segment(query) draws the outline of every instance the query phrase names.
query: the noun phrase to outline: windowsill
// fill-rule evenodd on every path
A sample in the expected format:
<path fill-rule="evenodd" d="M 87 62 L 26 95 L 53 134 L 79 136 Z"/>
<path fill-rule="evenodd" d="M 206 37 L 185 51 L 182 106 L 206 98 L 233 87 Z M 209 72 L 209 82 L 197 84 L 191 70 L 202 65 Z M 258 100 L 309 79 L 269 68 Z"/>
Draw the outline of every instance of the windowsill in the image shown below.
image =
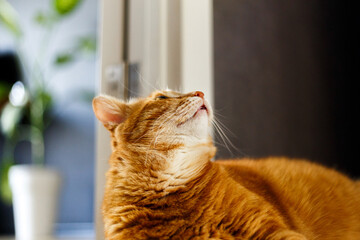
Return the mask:
<path fill-rule="evenodd" d="M 83 236 L 58 236 L 54 238 L 49 238 L 49 240 L 95 240 L 95 237 Z M 15 237 L 13 236 L 0 236 L 0 240 L 15 240 Z"/>
<path fill-rule="evenodd" d="M 95 236 L 92 234 L 86 234 L 70 232 L 64 232 L 60 234 L 56 234 L 55 237 L 49 237 L 48 240 L 95 240 Z M 15 237 L 13 236 L 0 236 L 0 240 L 15 240 Z M 43 240 L 45 240 L 44 238 Z"/>
<path fill-rule="evenodd" d="M 95 234 L 93 228 L 93 224 L 91 223 L 70 223 L 68 224 L 57 224 L 56 228 L 55 237 L 49 237 L 48 240 L 95 240 Z M 15 236 L 0 236 L 0 240 L 15 240 Z"/>

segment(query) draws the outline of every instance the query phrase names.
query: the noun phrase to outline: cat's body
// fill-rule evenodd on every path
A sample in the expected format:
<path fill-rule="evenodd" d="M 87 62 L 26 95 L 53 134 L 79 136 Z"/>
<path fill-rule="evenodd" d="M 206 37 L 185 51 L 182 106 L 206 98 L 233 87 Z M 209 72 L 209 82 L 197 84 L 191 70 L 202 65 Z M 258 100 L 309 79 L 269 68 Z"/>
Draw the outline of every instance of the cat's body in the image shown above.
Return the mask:
<path fill-rule="evenodd" d="M 228 161 L 211 161 L 216 151 L 206 130 L 211 114 L 211 109 L 205 101 L 201 92 L 182 94 L 171 92 L 161 92 L 129 104 L 118 102 L 111 98 L 101 97 L 94 101 L 94 109 L 97 116 L 111 132 L 113 153 L 110 159 L 110 168 L 108 172 L 103 207 L 106 238 L 110 240 L 126 239 L 295 239 L 360 239 L 360 184 L 335 171 L 304 161 L 281 158 L 271 158 L 260 160 L 245 159 Z"/>

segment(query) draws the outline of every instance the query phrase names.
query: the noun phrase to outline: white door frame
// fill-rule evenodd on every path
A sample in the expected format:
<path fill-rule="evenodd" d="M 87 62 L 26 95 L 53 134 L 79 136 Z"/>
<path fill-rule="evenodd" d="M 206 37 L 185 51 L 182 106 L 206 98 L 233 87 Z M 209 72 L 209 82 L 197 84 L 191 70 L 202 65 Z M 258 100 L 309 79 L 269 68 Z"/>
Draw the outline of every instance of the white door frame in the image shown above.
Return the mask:
<path fill-rule="evenodd" d="M 98 79 L 98 93 L 112 95 L 120 98 L 124 98 L 124 82 L 118 82 L 124 79 L 119 79 L 119 73 L 121 76 L 121 68 L 124 64 L 123 57 L 124 54 L 123 41 L 124 14 L 125 0 L 104 0 L 100 2 L 100 6 L 99 43 L 99 52 Z M 110 142 L 110 135 L 101 124 L 97 121 L 96 130 L 96 148 L 95 171 L 95 207 L 94 214 L 96 239 L 101 240 L 105 239 L 104 235 L 101 208 L 104 193 L 105 179 L 105 173 L 109 167 L 108 162 L 111 153 Z"/>
<path fill-rule="evenodd" d="M 212 105 L 214 105 L 213 70 L 213 4 L 212 0 L 181 0 L 181 54 L 181 88 L 183 92 L 188 92 L 196 90 L 200 90 L 204 92 L 205 96 Z"/>
<path fill-rule="evenodd" d="M 130 16 L 129 32 L 129 61 L 139 62 L 141 67 L 141 91 L 145 94 L 152 91 L 149 85 L 159 88 L 169 87 L 184 92 L 199 90 L 203 91 L 209 102 L 214 104 L 213 81 L 213 43 L 212 0 L 128 0 L 130 5 L 129 16 L 132 12 L 143 13 L 137 20 Z M 100 2 L 101 7 L 99 39 L 100 52 L 99 73 L 99 93 L 113 95 L 124 100 L 126 93 L 122 67 L 127 64 L 123 58 L 125 49 L 123 40 L 125 0 L 104 0 Z M 101 206 L 105 183 L 105 173 L 108 168 L 108 159 L 111 153 L 110 146 L 110 138 L 105 128 L 98 124 L 97 128 L 96 151 L 95 216 L 96 240 L 104 240 Z M 130 9 L 136 7 L 138 9 Z"/>

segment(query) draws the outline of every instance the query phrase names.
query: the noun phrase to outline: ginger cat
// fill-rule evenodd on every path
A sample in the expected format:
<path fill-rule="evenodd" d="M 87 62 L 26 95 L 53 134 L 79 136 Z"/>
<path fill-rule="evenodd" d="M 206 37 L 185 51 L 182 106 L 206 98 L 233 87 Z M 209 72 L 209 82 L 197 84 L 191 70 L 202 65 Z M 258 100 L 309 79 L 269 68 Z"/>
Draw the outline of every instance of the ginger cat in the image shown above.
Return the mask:
<path fill-rule="evenodd" d="M 108 96 L 99 96 L 94 99 L 93 104 L 95 115 L 111 133 L 112 154 L 110 158 L 110 168 L 107 173 L 107 180 L 103 205 L 103 215 L 106 239 L 110 240 L 131 239 L 253 239 L 328 240 L 332 239 L 353 240 L 360 239 L 360 184 L 333 170 L 306 161 L 282 158 L 273 158 L 253 160 L 247 159 L 211 162 L 216 150 L 209 135 L 213 115 L 211 108 L 200 91 L 183 94 L 171 91 L 158 91 L 145 98 L 134 100 L 127 103 Z"/>

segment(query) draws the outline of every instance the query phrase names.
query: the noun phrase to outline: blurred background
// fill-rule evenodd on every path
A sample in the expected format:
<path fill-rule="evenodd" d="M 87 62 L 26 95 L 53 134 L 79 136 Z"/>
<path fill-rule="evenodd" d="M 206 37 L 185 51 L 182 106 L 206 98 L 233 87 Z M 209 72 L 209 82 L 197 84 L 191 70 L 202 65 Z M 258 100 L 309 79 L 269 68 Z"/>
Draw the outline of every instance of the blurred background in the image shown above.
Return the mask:
<path fill-rule="evenodd" d="M 216 116 L 226 127 L 227 136 L 236 148 L 226 145 L 217 134 L 215 139 L 218 147 L 217 158 L 279 156 L 306 158 L 341 170 L 354 178 L 360 177 L 360 162 L 357 152 L 357 129 L 359 105 L 356 82 L 359 77 L 357 61 L 359 55 L 359 20 L 353 3 L 333 1 L 270 0 L 266 1 L 236 0 L 175 0 L 171 1 L 151 0 L 134 0 L 98 2 L 94 0 L 83 0 L 68 12 L 58 13 L 61 17 L 53 23 L 47 17 L 46 11 L 54 11 L 54 0 L 11 0 L 11 4 L 16 11 L 23 32 L 20 40 L 0 23 L 0 105 L 3 110 L 8 102 L 7 97 L 12 85 L 17 81 L 26 81 L 33 78 L 24 72 L 23 59 L 31 60 L 39 58 L 39 47 L 48 42 L 46 53 L 41 53 L 43 78 L 46 83 L 45 96 L 51 96 L 51 105 L 44 113 L 45 119 L 51 118 L 45 129 L 45 163 L 61 171 L 63 179 L 58 226 L 58 231 L 76 229 L 88 233 L 92 231 L 94 219 L 94 203 L 97 211 L 101 198 L 107 157 L 109 153 L 108 135 L 99 128 L 95 139 L 95 126 L 90 101 L 91 97 L 97 91 L 125 98 L 132 96 L 144 96 L 156 88 L 168 87 L 185 91 L 202 90 L 214 105 Z M 11 205 L 0 202 L 0 234 L 11 234 L 14 232 Z M 15 148 L 15 163 L 30 162 L 30 144 L 22 140 Z M 0 152 L 4 159 L 6 131 L 0 139 Z M 95 53 L 95 38 L 98 33 L 97 47 L 99 54 Z M 94 186 L 98 192 L 94 198 Z M 48 31 L 52 37 L 45 36 Z"/>
<path fill-rule="evenodd" d="M 98 4 L 96 0 L 73 1 L 75 7 L 59 5 L 55 6 L 58 1 L 44 0 L 29 1 L 21 0 L 11 0 L 10 3 L 14 11 L 8 9 L 2 0 L 0 4 L 0 79 L 0 107 L 2 111 L 2 133 L 0 137 L 0 164 L 8 160 L 9 154 L 5 147 L 5 140 L 8 136 L 5 130 L 6 119 L 14 124 L 17 129 L 29 124 L 36 125 L 29 115 L 29 109 L 39 101 L 44 105 L 44 113 L 37 113 L 44 116 L 45 165 L 57 169 L 62 177 L 62 183 L 57 230 L 62 231 L 71 231 L 75 229 L 87 232 L 93 231 L 94 177 L 94 120 L 91 104 L 91 99 L 95 91 L 96 67 L 96 54 L 97 20 Z M 13 111 L 4 111 L 11 88 L 16 81 L 21 81 L 28 89 L 29 101 L 22 106 L 18 105 L 15 109 L 22 109 L 20 114 L 13 114 Z M 22 131 L 18 130 L 13 138 L 15 143 L 14 155 L 15 163 L 31 163 L 31 145 Z M 14 231 L 12 207 L 3 200 L 0 203 L 0 235 L 12 235 Z M 11 22 L 5 22 L 9 19 L 13 19 L 15 25 Z M 8 144 L 6 148 L 11 149 L 14 147 Z M 1 177 L 2 182 L 6 181 Z"/>
<path fill-rule="evenodd" d="M 228 135 L 244 156 L 260 156 L 277 155 L 305 158 L 339 169 L 354 177 L 360 177 L 360 160 L 357 154 L 358 144 L 357 128 L 358 122 L 359 100 L 353 84 L 359 79 L 358 60 L 360 54 L 358 45 L 360 24 L 353 4 L 349 1 L 340 4 L 336 1 L 313 1 L 309 2 L 297 0 L 289 1 L 272 0 L 268 1 L 226 0 L 214 0 L 214 53 L 215 109 L 224 117 L 219 119 L 234 133 Z M 224 157 L 234 156 L 225 148 L 219 147 L 219 156 Z"/>

